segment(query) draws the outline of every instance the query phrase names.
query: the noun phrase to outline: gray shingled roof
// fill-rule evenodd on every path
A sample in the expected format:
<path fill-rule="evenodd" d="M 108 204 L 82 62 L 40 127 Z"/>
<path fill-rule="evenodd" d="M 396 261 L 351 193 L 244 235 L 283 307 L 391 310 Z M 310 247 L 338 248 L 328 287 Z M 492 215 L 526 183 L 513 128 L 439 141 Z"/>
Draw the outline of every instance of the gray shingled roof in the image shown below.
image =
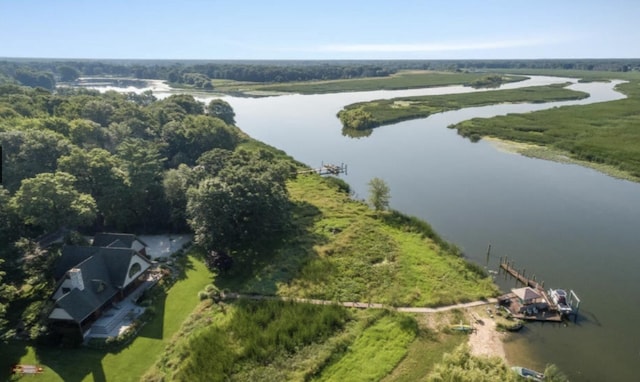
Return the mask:
<path fill-rule="evenodd" d="M 96 310 L 110 300 L 119 290 L 113 287 L 109 279 L 110 276 L 102 256 L 92 256 L 73 267 L 80 269 L 82 276 L 84 286 L 83 290 L 75 288 L 61 297 L 56 301 L 56 305 L 62 308 L 77 322 L 81 322 Z"/>
<path fill-rule="evenodd" d="M 137 256 L 150 265 L 149 261 L 143 256 L 139 256 L 135 250 L 127 248 L 114 248 L 65 246 L 55 272 L 56 279 L 60 279 L 72 268 L 80 268 L 85 290 L 73 289 L 56 300 L 56 305 L 67 311 L 76 322 L 80 322 L 114 296 L 124 285 L 128 272 L 128 268 L 133 256 Z"/>
<path fill-rule="evenodd" d="M 97 247 L 115 247 L 116 245 L 121 246 L 127 248 L 131 248 L 133 242 L 137 240 L 145 246 L 147 245 L 141 240 L 132 234 L 116 233 L 97 233 L 94 237 L 93 241 L 92 246 Z M 119 241 L 121 244 L 114 245 L 116 241 Z"/>

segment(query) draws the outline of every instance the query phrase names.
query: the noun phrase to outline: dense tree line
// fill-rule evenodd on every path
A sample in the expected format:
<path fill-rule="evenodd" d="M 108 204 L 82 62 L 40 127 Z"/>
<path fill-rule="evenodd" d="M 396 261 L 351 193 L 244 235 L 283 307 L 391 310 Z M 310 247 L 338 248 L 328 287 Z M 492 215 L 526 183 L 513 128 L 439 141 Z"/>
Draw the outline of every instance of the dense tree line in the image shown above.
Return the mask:
<path fill-rule="evenodd" d="M 141 79 L 160 79 L 176 84 L 205 89 L 213 89 L 211 80 L 220 79 L 268 83 L 279 83 L 296 81 L 327 80 L 388 76 L 400 70 L 409 69 L 422 69 L 452 71 L 498 69 L 563 69 L 611 71 L 627 71 L 640 70 L 640 59 L 550 59 L 528 60 L 380 60 L 350 61 L 346 60 L 320 61 L 182 61 L 156 60 L 66 60 L 56 61 L 44 60 L 8 59 L 0 62 L 0 83 L 12 82 L 28 86 L 53 89 L 57 81 L 73 81 L 81 76 L 100 76 L 131 77 Z"/>
<path fill-rule="evenodd" d="M 197 242 L 207 249 L 229 253 L 245 245 L 247 241 L 272 238 L 288 220 L 289 205 L 285 182 L 293 172 L 291 165 L 263 150 L 240 149 L 239 145 L 247 139 L 234 125 L 234 111 L 226 102 L 217 99 L 205 106 L 189 95 L 174 95 L 158 101 L 149 93 L 139 95 L 66 89 L 54 93 L 41 89 L 8 84 L 0 86 L 0 144 L 2 148 L 2 180 L 0 190 L 0 258 L 6 261 L 0 265 L 0 337 L 6 328 L 5 311 L 16 301 L 33 307 L 28 315 L 8 315 L 12 328 L 20 320 L 26 328 L 38 327 L 39 313 L 51 287 L 51 266 L 56 254 L 37 244 L 46 235 L 57 231 L 91 233 L 108 230 L 140 233 L 149 232 L 195 232 Z M 33 285 L 28 296 L 22 293 L 25 282 Z"/>

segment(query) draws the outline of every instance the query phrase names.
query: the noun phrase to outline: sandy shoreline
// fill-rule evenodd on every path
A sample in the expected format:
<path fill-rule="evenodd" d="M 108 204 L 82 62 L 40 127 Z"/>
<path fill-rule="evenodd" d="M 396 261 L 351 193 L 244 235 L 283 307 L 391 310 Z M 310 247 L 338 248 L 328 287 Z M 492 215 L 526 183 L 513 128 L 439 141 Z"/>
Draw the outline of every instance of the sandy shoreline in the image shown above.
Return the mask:
<path fill-rule="evenodd" d="M 477 329 L 469 335 L 469 345 L 471 349 L 471 353 L 476 356 L 481 356 L 498 357 L 502 359 L 506 362 L 506 355 L 503 342 L 505 334 L 496 330 L 496 323 L 492 318 L 486 317 L 482 317 L 482 324 L 478 323 L 473 326 Z"/>

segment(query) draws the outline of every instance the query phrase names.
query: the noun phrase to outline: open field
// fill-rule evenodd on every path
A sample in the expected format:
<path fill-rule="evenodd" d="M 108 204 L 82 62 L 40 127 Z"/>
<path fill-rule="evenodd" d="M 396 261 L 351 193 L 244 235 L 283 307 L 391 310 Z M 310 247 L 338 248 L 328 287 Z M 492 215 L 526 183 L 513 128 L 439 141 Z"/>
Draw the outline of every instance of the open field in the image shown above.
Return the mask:
<path fill-rule="evenodd" d="M 37 376 L 38 381 L 137 381 L 161 354 L 165 345 L 199 303 L 197 292 L 211 281 L 212 275 L 202 262 L 189 255 L 183 262 L 185 273 L 168 291 L 155 302 L 156 315 L 151 322 L 144 326 L 139 335 L 130 345 L 118 352 L 114 353 L 83 348 L 73 349 L 42 347 L 35 348 L 22 342 L 12 342 L 0 348 L 0 380 L 6 380 L 10 365 L 18 363 L 42 365 L 45 369 L 44 373 Z"/>
<path fill-rule="evenodd" d="M 339 114 L 345 128 L 350 129 L 355 128 L 350 124 L 351 118 L 347 115 L 354 110 L 360 110 L 370 114 L 370 119 L 364 128 L 369 128 L 396 123 L 401 121 L 427 117 L 432 114 L 469 107 L 480 106 L 503 103 L 518 103 L 522 102 L 535 103 L 580 99 L 588 97 L 587 93 L 566 89 L 564 84 L 541 86 L 507 90 L 497 90 L 460 94 L 395 98 L 387 100 L 378 100 L 348 105 Z"/>
<path fill-rule="evenodd" d="M 254 91 L 265 91 L 283 93 L 290 93 L 313 94 L 358 91 L 391 90 L 470 84 L 486 76 L 486 73 L 466 73 L 448 72 L 422 71 L 416 70 L 412 71 L 402 71 L 388 77 L 380 77 L 322 81 L 297 82 L 282 84 L 266 84 L 230 81 L 214 81 L 214 91 L 232 93 L 250 93 Z M 524 80 L 525 76 L 507 76 L 503 78 L 503 82 L 512 82 Z"/>

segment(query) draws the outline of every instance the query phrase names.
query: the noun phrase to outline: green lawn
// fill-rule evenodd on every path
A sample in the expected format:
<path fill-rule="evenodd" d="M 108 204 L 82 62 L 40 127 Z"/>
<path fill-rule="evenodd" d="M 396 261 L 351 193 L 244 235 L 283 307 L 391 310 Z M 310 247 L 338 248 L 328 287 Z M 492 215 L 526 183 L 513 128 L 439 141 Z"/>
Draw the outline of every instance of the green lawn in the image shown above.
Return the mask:
<path fill-rule="evenodd" d="M 177 332 L 183 322 L 190 314 L 199 302 L 197 294 L 207 284 L 212 283 L 212 275 L 203 263 L 191 255 L 186 260 L 186 276 L 171 287 L 165 299 L 157 304 L 157 316 L 143 328 L 138 337 L 129 346 L 117 353 L 109 353 L 88 349 L 37 348 L 14 341 L 0 349 L 0 379 L 5 380 L 8 376 L 4 374 L 11 364 L 18 363 L 43 365 L 46 371 L 36 378 L 41 381 L 137 381 L 156 360 L 173 334 Z"/>

